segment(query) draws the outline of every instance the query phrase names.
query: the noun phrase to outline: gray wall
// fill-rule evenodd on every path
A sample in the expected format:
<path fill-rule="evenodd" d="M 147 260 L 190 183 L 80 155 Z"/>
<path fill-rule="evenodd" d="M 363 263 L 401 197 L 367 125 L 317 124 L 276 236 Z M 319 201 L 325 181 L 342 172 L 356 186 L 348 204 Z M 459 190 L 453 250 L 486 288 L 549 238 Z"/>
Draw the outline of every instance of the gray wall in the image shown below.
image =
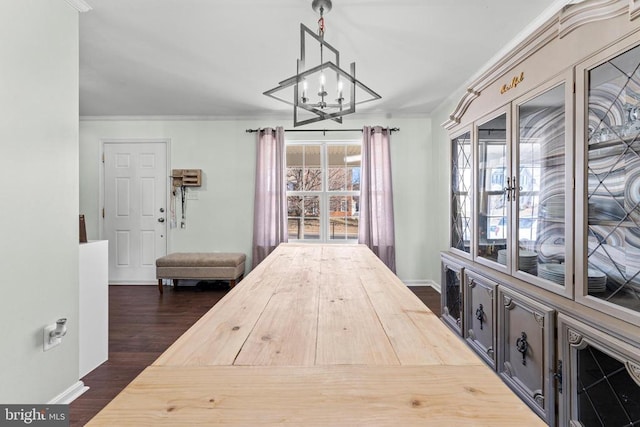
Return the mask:
<path fill-rule="evenodd" d="M 198 200 L 188 200 L 187 229 L 172 229 L 169 234 L 169 251 L 205 251 L 212 250 L 239 251 L 251 255 L 254 184 L 255 148 L 255 134 L 246 134 L 245 129 L 282 124 L 286 128 L 291 127 L 291 117 L 285 118 L 224 121 L 154 120 L 81 120 L 80 125 L 80 209 L 87 217 L 89 239 L 100 238 L 99 214 L 101 207 L 100 194 L 101 178 L 100 155 L 103 140 L 169 139 L 171 148 L 170 159 L 171 168 L 199 168 L 203 170 L 204 186 L 199 191 Z M 433 169 L 431 163 L 431 121 L 427 118 L 407 118 L 363 117 L 356 114 L 355 118 L 347 117 L 341 128 L 361 128 L 364 124 L 400 127 L 401 131 L 392 135 L 392 158 L 397 254 L 397 273 L 402 280 L 409 284 L 415 284 L 438 278 L 438 270 L 430 272 L 428 258 L 433 245 L 430 235 L 437 227 L 432 218 Z M 321 133 L 289 133 L 286 138 L 317 140 L 328 139 L 360 139 L 360 132 L 335 132 L 323 137 Z M 332 123 L 323 122 L 311 128 L 330 128 Z"/>
<path fill-rule="evenodd" d="M 2 328 L 0 343 L 0 403 L 45 403 L 78 382 L 78 50 L 78 12 L 63 0 L 20 0 L 0 2 L 0 140 L 2 145 L 0 157 L 0 201 L 0 223 L 4 224 L 0 245 L 0 260 L 2 275 L 2 295 L 0 299 L 0 321 Z M 61 317 L 68 317 L 69 331 L 61 345 L 47 352 L 43 352 L 43 327 Z"/>

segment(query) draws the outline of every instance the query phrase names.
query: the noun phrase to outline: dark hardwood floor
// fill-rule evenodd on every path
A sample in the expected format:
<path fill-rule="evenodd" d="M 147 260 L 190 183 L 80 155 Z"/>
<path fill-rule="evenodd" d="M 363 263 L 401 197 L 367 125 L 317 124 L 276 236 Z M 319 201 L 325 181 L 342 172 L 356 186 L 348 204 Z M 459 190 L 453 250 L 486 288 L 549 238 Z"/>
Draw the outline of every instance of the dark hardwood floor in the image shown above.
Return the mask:
<path fill-rule="evenodd" d="M 161 297 L 156 286 L 109 286 L 109 360 L 81 379 L 91 388 L 70 405 L 70 426 L 83 426 L 145 368 L 149 365 L 183 333 L 227 293 L 228 287 L 226 283 L 220 282 L 194 287 L 181 287 L 176 291 L 167 289 Z M 435 314 L 440 315 L 440 294 L 431 287 L 409 287 Z"/>

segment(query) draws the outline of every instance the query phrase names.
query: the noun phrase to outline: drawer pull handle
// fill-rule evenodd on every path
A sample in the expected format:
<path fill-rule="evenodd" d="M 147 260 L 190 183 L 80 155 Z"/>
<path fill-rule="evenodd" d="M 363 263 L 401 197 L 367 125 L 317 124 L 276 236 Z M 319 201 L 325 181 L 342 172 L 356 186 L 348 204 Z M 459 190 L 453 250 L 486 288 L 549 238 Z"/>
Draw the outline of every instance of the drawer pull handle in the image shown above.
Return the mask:
<path fill-rule="evenodd" d="M 558 385 L 558 392 L 562 394 L 562 379 L 563 381 L 562 374 L 562 360 L 559 360 L 558 363 L 557 369 L 553 376 L 556 380 Z"/>
<path fill-rule="evenodd" d="M 481 304 L 479 304 L 479 306 L 476 311 L 475 313 L 476 317 L 476 319 L 480 321 L 480 328 L 482 331 L 485 315 L 485 314 L 483 310 L 483 305 Z"/>
<path fill-rule="evenodd" d="M 526 366 L 526 354 L 529 346 L 527 340 L 527 336 L 525 332 L 521 332 L 521 337 L 516 340 L 516 350 L 522 354 L 522 364 Z"/>

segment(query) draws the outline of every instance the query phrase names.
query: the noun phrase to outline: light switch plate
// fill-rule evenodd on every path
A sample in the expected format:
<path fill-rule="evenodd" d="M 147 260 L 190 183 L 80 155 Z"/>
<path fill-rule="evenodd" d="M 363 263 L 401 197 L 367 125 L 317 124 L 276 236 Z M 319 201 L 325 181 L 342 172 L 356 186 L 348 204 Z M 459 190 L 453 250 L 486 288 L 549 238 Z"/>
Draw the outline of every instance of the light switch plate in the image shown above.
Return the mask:
<path fill-rule="evenodd" d="M 50 333 L 56 329 L 56 323 L 44 327 L 43 334 L 43 350 L 46 351 L 61 344 L 62 340 L 62 337 L 54 338 L 50 338 Z"/>

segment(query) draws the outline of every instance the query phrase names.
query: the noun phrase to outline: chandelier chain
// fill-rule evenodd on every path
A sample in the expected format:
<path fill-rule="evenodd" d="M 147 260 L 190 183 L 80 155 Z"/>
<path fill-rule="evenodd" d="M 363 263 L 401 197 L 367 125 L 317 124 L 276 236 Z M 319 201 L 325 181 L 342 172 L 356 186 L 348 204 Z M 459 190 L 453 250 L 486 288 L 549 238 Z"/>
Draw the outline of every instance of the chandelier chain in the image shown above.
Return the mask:
<path fill-rule="evenodd" d="M 325 7 L 320 7 L 320 17 L 318 21 L 318 35 L 322 38 L 323 38 L 325 31 L 325 21 L 323 16 L 324 8 Z"/>

